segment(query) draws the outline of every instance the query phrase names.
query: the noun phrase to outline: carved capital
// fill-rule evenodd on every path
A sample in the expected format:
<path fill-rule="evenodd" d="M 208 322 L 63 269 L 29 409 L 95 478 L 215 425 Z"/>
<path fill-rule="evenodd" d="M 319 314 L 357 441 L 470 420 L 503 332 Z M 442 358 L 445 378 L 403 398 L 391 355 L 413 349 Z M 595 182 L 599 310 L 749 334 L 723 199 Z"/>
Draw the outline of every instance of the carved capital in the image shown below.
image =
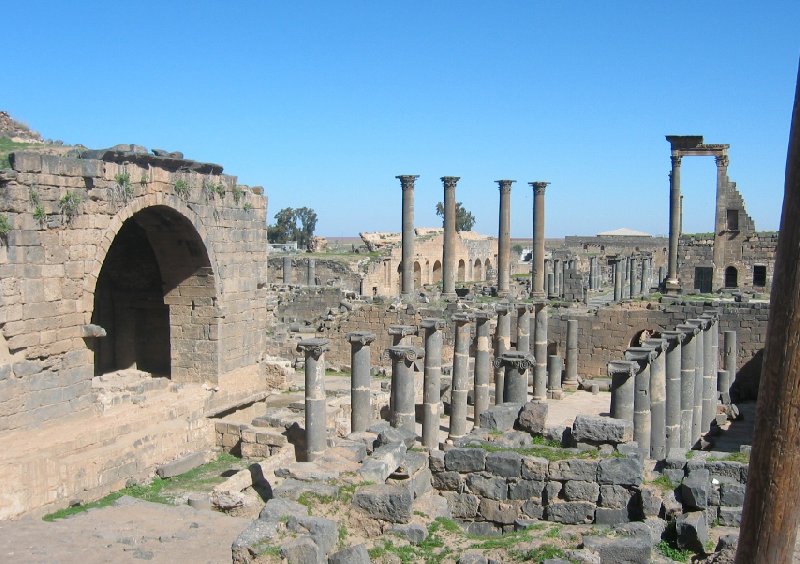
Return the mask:
<path fill-rule="evenodd" d="M 501 193 L 510 193 L 512 187 L 512 183 L 517 182 L 514 180 L 510 180 L 502 179 L 494 181 L 498 184 Z"/>
<path fill-rule="evenodd" d="M 633 361 L 638 364 L 639 371 L 643 370 L 657 355 L 656 351 L 652 348 L 648 347 L 629 347 L 624 354 L 626 360 Z"/>
<path fill-rule="evenodd" d="M 418 335 L 418 329 L 416 326 L 408 325 L 390 325 L 387 331 L 389 335 L 393 336 L 397 336 L 404 337 L 411 335 Z"/>
<path fill-rule="evenodd" d="M 362 346 L 371 344 L 376 339 L 376 335 L 371 332 L 349 332 L 346 337 L 348 341 L 352 344 L 358 344 Z"/>
<path fill-rule="evenodd" d="M 413 190 L 414 188 L 415 181 L 420 175 L 400 175 L 395 177 L 400 180 L 401 184 L 402 191 L 409 190 Z"/>
<path fill-rule="evenodd" d="M 649 338 L 644 340 L 642 346 L 650 348 L 658 354 L 666 350 L 667 345 L 665 338 Z"/>
<path fill-rule="evenodd" d="M 485 323 L 493 318 L 493 314 L 489 311 L 482 310 L 473 313 L 473 317 L 478 324 Z"/>
<path fill-rule="evenodd" d="M 681 165 L 682 156 L 680 155 L 672 155 L 671 158 L 672 167 L 675 168 L 680 167 Z"/>
<path fill-rule="evenodd" d="M 682 343 L 686 336 L 685 332 L 679 331 L 665 331 L 661 333 L 666 342 L 666 349 L 668 353 L 673 350 Z"/>
<path fill-rule="evenodd" d="M 451 189 L 455 189 L 457 183 L 460 179 L 460 177 L 450 176 L 445 176 L 440 178 L 443 183 L 445 190 Z"/>
<path fill-rule="evenodd" d="M 511 309 L 510 304 L 504 303 L 500 303 L 495 305 L 495 312 L 499 315 L 508 315 Z"/>
<path fill-rule="evenodd" d="M 517 351 L 508 351 L 495 358 L 493 364 L 495 368 L 501 368 L 501 367 L 514 369 L 521 373 L 534 367 L 535 363 L 535 357 L 529 353 L 524 353 Z"/>
<path fill-rule="evenodd" d="M 403 361 L 409 364 L 424 357 L 424 351 L 421 349 L 417 349 L 413 347 L 401 346 L 395 346 L 386 349 L 385 354 L 393 361 Z"/>
<path fill-rule="evenodd" d="M 716 166 L 721 168 L 725 168 L 728 167 L 729 161 L 729 157 L 726 155 L 720 155 L 715 157 Z"/>
<path fill-rule="evenodd" d="M 684 341 L 687 342 L 701 331 L 698 326 L 691 324 L 687 323 L 685 324 L 681 324 L 676 326 L 676 330 L 683 332 L 685 336 Z"/>
<path fill-rule="evenodd" d="M 625 374 L 632 376 L 636 373 L 637 363 L 627 360 L 623 360 L 619 361 L 612 361 L 608 363 L 607 368 L 608 376 L 613 377 L 614 375 Z"/>
<path fill-rule="evenodd" d="M 307 357 L 311 356 L 317 361 L 328 349 L 329 339 L 315 338 L 313 339 L 308 339 L 300 341 L 295 348 L 299 352 L 304 352 Z"/>
<path fill-rule="evenodd" d="M 701 318 L 687 320 L 687 324 L 694 325 L 701 330 L 706 330 L 710 328 L 711 324 L 711 319 L 707 318 Z"/>
<path fill-rule="evenodd" d="M 427 330 L 434 331 L 439 331 L 444 330 L 446 326 L 446 322 L 442 319 L 436 318 L 425 318 L 420 323 L 423 328 Z"/>
<path fill-rule="evenodd" d="M 528 183 L 533 189 L 535 195 L 544 195 L 546 189 L 550 184 L 550 182 L 540 181 L 536 181 Z"/>
<path fill-rule="evenodd" d="M 474 316 L 475 315 L 471 313 L 462 312 L 456 313 L 452 315 L 452 320 L 458 325 L 462 325 L 471 322 Z"/>

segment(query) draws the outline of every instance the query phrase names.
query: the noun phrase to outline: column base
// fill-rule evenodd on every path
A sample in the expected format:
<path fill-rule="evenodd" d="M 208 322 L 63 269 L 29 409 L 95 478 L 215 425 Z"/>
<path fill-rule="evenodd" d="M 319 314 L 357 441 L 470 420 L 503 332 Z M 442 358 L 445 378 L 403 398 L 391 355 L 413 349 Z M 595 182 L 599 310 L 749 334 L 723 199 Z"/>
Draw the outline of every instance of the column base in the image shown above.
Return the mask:
<path fill-rule="evenodd" d="M 547 399 L 554 400 L 562 400 L 564 396 L 563 390 L 548 390 L 547 393 Z"/>
<path fill-rule="evenodd" d="M 665 281 L 665 293 L 669 295 L 677 295 L 681 293 L 680 283 L 678 279 L 669 279 Z"/>
<path fill-rule="evenodd" d="M 577 391 L 578 387 L 578 382 L 576 381 L 564 381 L 566 382 L 562 382 L 562 389 L 566 391 Z"/>
<path fill-rule="evenodd" d="M 537 300 L 546 300 L 547 298 L 547 294 L 543 291 L 533 291 L 529 294 L 531 298 Z"/>
<path fill-rule="evenodd" d="M 458 295 L 454 292 L 450 293 L 444 293 L 444 291 L 441 295 L 441 299 L 448 301 L 456 300 Z"/>

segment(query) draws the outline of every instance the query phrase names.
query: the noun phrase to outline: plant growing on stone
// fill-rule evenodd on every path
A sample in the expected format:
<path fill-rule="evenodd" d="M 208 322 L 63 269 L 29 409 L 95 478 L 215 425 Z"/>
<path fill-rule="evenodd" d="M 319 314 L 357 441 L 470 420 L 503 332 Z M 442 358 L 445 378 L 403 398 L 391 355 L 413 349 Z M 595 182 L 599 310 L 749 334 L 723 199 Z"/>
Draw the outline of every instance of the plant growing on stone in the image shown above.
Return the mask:
<path fill-rule="evenodd" d="M 42 204 L 37 204 L 34 210 L 33 217 L 37 222 L 42 229 L 46 229 L 47 225 L 47 215 L 44 208 Z"/>
<path fill-rule="evenodd" d="M 126 203 L 133 197 L 133 188 L 130 179 L 130 175 L 126 170 L 115 174 L 115 183 L 112 187 L 110 193 L 110 199 L 114 202 Z"/>
<path fill-rule="evenodd" d="M 239 185 L 235 185 L 232 190 L 232 192 L 233 198 L 235 203 L 238 204 L 244 195 L 245 192 L 243 188 Z"/>
<path fill-rule="evenodd" d="M 59 206 L 62 217 L 65 224 L 69 224 L 74 218 L 77 215 L 79 206 L 82 201 L 81 197 L 78 193 L 68 190 L 64 196 L 59 201 Z"/>
<path fill-rule="evenodd" d="M 252 204 L 249 202 L 245 202 L 242 209 L 245 211 L 251 211 L 253 208 Z"/>
<path fill-rule="evenodd" d="M 0 238 L 5 239 L 11 230 L 11 225 L 9 220 L 7 216 L 4 214 L 0 216 Z"/>
<path fill-rule="evenodd" d="M 174 184 L 174 189 L 176 193 L 180 198 L 184 200 L 188 199 L 189 193 L 189 186 L 187 181 L 183 179 L 177 179 Z"/>
<path fill-rule="evenodd" d="M 148 182 L 148 178 L 147 173 L 143 171 L 140 178 L 139 182 L 140 186 L 144 187 L 146 186 Z"/>

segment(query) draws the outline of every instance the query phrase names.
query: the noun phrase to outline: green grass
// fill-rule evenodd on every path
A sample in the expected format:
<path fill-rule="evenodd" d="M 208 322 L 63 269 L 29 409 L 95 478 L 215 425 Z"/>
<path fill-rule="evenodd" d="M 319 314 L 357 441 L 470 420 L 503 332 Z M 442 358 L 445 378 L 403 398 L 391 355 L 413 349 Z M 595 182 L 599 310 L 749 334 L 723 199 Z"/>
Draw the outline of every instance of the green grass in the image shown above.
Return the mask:
<path fill-rule="evenodd" d="M 0 169 L 10 169 L 11 167 L 9 158 L 9 154 L 15 151 L 26 149 L 33 146 L 39 146 L 39 144 L 34 144 L 14 142 L 7 138 L 0 138 Z"/>
<path fill-rule="evenodd" d="M 678 562 L 688 562 L 690 557 L 694 554 L 693 552 L 685 549 L 679 549 L 665 540 L 661 540 L 656 546 L 656 549 L 665 557 Z"/>
<path fill-rule="evenodd" d="M 245 194 L 245 190 L 239 185 L 235 185 L 232 190 L 231 192 L 235 203 L 238 204 L 244 195 Z"/>
<path fill-rule="evenodd" d="M 728 454 L 721 458 L 713 457 L 707 458 L 707 461 L 725 461 L 743 463 L 749 463 L 749 455 L 745 453 L 739 452 L 733 452 Z"/>
<path fill-rule="evenodd" d="M 496 446 L 489 443 L 483 443 L 479 445 L 467 445 L 467 448 L 480 448 L 489 452 L 494 452 L 511 451 L 526 456 L 533 456 L 545 459 L 549 461 L 556 461 L 568 459 L 578 459 L 597 458 L 597 451 L 590 451 L 570 452 L 558 447 L 543 446 L 537 447 L 510 447 Z"/>
<path fill-rule="evenodd" d="M 560 535 L 562 527 L 561 525 L 555 525 L 542 536 L 544 536 L 548 538 L 558 538 Z"/>
<path fill-rule="evenodd" d="M 543 544 L 535 548 L 525 551 L 512 551 L 512 556 L 519 560 L 523 561 L 540 562 L 547 559 L 553 559 L 557 558 L 564 559 L 565 555 L 563 550 L 550 544 Z"/>
<path fill-rule="evenodd" d="M 667 475 L 661 475 L 649 482 L 649 483 L 657 487 L 663 491 L 668 492 L 673 490 L 677 487 Z"/>

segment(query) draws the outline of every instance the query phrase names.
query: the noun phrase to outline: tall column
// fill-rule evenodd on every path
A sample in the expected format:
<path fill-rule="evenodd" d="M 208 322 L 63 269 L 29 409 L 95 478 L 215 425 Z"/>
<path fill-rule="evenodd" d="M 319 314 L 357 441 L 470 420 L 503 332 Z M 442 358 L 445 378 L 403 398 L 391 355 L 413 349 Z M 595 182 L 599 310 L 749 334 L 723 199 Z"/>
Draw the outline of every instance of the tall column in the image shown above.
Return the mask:
<path fill-rule="evenodd" d="M 535 361 L 533 379 L 533 400 L 545 400 L 547 396 L 546 386 L 547 382 L 548 329 L 549 317 L 549 310 L 546 302 L 540 302 L 535 304 L 534 332 L 534 350 L 533 350 Z"/>
<path fill-rule="evenodd" d="M 315 271 L 315 259 L 307 259 L 307 286 L 316 286 L 315 278 L 316 280 Z"/>
<path fill-rule="evenodd" d="M 497 323 L 495 335 L 495 348 L 494 352 L 495 358 L 498 358 L 504 353 L 510 350 L 511 318 L 510 309 L 507 304 L 498 304 L 495 308 L 497 315 Z M 501 366 L 495 365 L 495 404 L 500 404 L 504 402 L 504 387 L 505 369 Z"/>
<path fill-rule="evenodd" d="M 563 364 L 560 356 L 556 355 L 548 355 L 547 368 L 548 372 L 547 393 L 547 399 L 559 400 L 563 399 L 563 392 L 561 383 L 562 375 L 562 368 Z"/>
<path fill-rule="evenodd" d="M 717 169 L 716 188 L 715 244 L 713 246 L 713 279 L 712 292 L 724 286 L 724 270 L 723 266 L 724 258 L 724 247 L 718 239 L 718 234 L 726 230 L 727 226 L 727 209 L 725 196 L 728 182 L 727 171 L 729 160 L 727 154 L 715 156 Z"/>
<path fill-rule="evenodd" d="M 548 298 L 555 298 L 555 274 L 551 272 L 546 274 L 547 284 L 546 291 Z"/>
<path fill-rule="evenodd" d="M 639 294 L 645 297 L 649 295 L 650 285 L 649 279 L 650 277 L 650 259 L 647 257 L 643 257 L 641 265 L 641 278 L 640 283 Z"/>
<path fill-rule="evenodd" d="M 513 180 L 496 180 L 499 187 L 500 196 L 499 219 L 498 248 L 498 297 L 505 297 L 509 294 L 510 268 L 510 251 L 511 247 L 510 226 L 511 185 L 516 181 Z"/>
<path fill-rule="evenodd" d="M 538 181 L 529 183 L 533 189 L 534 195 L 533 218 L 533 255 L 531 297 L 540 299 L 545 298 L 544 289 L 544 266 L 545 244 L 545 191 L 550 182 L 544 182 Z"/>
<path fill-rule="evenodd" d="M 517 313 L 517 333 L 516 350 L 523 352 L 530 352 L 530 340 L 531 312 L 534 307 L 530 304 L 521 303 L 516 305 Z"/>
<path fill-rule="evenodd" d="M 731 386 L 735 380 L 737 372 L 737 359 L 738 355 L 737 334 L 735 331 L 725 331 L 723 344 L 724 348 L 724 369 L 728 377 L 720 382 L 720 393 L 729 395 Z"/>
<path fill-rule="evenodd" d="M 444 187 L 444 239 L 442 269 L 443 290 L 442 295 L 443 298 L 455 298 L 455 251 L 456 229 L 456 203 L 455 190 L 459 177 L 449 176 L 441 177 Z"/>
<path fill-rule="evenodd" d="M 614 302 L 619 302 L 622 300 L 623 292 L 623 275 L 622 271 L 623 261 L 620 259 L 616 259 L 613 266 L 614 296 Z"/>
<path fill-rule="evenodd" d="M 414 184 L 419 175 L 402 175 L 395 177 L 400 180 L 402 191 L 402 231 L 401 276 L 401 294 L 404 296 L 409 296 L 413 293 L 414 287 L 413 259 L 414 255 Z"/>
<path fill-rule="evenodd" d="M 347 338 L 351 345 L 351 432 L 365 432 L 372 418 L 371 397 L 371 358 L 369 345 L 375 340 L 376 336 L 373 332 L 352 332 L 347 334 Z"/>
<path fill-rule="evenodd" d="M 662 283 L 665 281 L 666 274 L 666 270 L 664 266 L 659 266 L 658 271 L 658 287 L 660 288 Z"/>
<path fill-rule="evenodd" d="M 700 330 L 696 338 L 696 369 L 694 385 L 694 397 L 693 416 L 692 439 L 695 443 L 702 436 L 703 430 L 703 416 L 702 412 L 703 408 L 703 398 L 706 354 L 705 351 L 706 340 L 705 336 L 710 324 L 707 319 L 700 318 L 687 320 L 687 323 L 694 325 Z"/>
<path fill-rule="evenodd" d="M 516 403 L 520 404 L 527 403 L 528 399 L 528 372 L 533 366 L 533 358 L 530 354 L 512 350 L 502 354 L 493 361 L 496 368 L 503 367 L 505 370 L 505 376 L 504 380 L 505 386 L 504 395 L 505 403 Z"/>
<path fill-rule="evenodd" d="M 567 278 L 568 260 L 562 261 L 562 265 L 560 273 L 559 290 L 559 297 L 562 298 L 565 296 L 565 281 Z"/>
<path fill-rule="evenodd" d="M 636 363 L 625 360 L 623 361 L 612 361 L 608 363 L 608 374 L 611 379 L 611 395 L 610 414 L 612 418 L 621 419 L 633 422 L 634 414 L 635 386 L 634 375 L 636 371 Z"/>
<path fill-rule="evenodd" d="M 680 447 L 681 431 L 681 370 L 682 342 L 685 337 L 685 333 L 681 331 L 663 331 L 662 336 L 666 341 L 666 444 L 667 450 Z"/>
<path fill-rule="evenodd" d="M 654 350 L 655 357 L 650 363 L 650 406 L 651 426 L 650 449 L 649 458 L 656 460 L 662 460 L 666 458 L 667 451 L 666 442 L 666 362 L 665 355 L 666 341 L 662 338 L 656 339 L 646 339 L 643 345 Z"/>
<path fill-rule="evenodd" d="M 283 283 L 288 285 L 292 283 L 292 260 L 290 256 L 283 256 Z"/>
<path fill-rule="evenodd" d="M 566 359 L 565 374 L 563 384 L 563 388 L 569 391 L 573 391 L 577 390 L 578 382 L 578 371 L 577 367 L 578 355 L 578 319 L 568 319 L 567 324 L 566 353 Z"/>
<path fill-rule="evenodd" d="M 553 258 L 552 260 L 553 268 L 553 293 L 554 297 L 559 297 L 561 292 L 559 284 L 562 270 L 561 267 L 561 260 Z"/>
<path fill-rule="evenodd" d="M 597 282 L 595 277 L 596 275 L 597 260 L 596 257 L 589 257 L 589 272 L 588 281 L 590 290 L 597 290 Z"/>
<path fill-rule="evenodd" d="M 625 352 L 625 359 L 636 363 L 636 371 L 634 377 L 634 413 L 633 417 L 634 429 L 634 439 L 637 443 L 641 454 L 645 458 L 650 457 L 651 433 L 651 401 L 650 397 L 651 375 L 650 363 L 656 355 L 654 349 L 647 347 L 630 347 Z"/>
<path fill-rule="evenodd" d="M 451 316 L 455 325 L 454 331 L 455 337 L 452 378 L 449 434 L 448 438 L 454 440 L 466 434 L 468 384 L 468 372 L 470 337 L 470 322 L 472 318 L 471 314 L 458 313 Z"/>
<path fill-rule="evenodd" d="M 305 461 L 313 461 L 323 454 L 327 445 L 326 397 L 324 382 L 325 371 L 324 354 L 328 347 L 329 340 L 315 338 L 300 341 L 296 347 L 298 352 L 304 352 L 305 359 Z"/>
<path fill-rule="evenodd" d="M 387 332 L 392 338 L 392 346 L 409 345 L 407 337 L 418 334 L 418 327 L 410 325 L 389 325 Z M 394 369 L 392 372 L 390 386 L 390 404 L 389 408 L 390 414 L 392 418 L 395 408 L 394 402 L 397 395 L 393 393 L 397 386 Z M 386 356 L 391 355 L 387 349 Z"/>
<path fill-rule="evenodd" d="M 629 263 L 629 295 L 632 300 L 637 296 L 637 292 L 638 286 L 636 279 L 636 258 L 630 256 Z"/>
<path fill-rule="evenodd" d="M 480 414 L 488 410 L 489 406 L 489 383 L 491 366 L 490 349 L 490 327 L 491 315 L 485 311 L 479 311 L 473 315 L 476 322 L 476 349 L 474 371 L 474 425 L 479 427 Z"/>
<path fill-rule="evenodd" d="M 680 185 L 681 155 L 671 155 L 671 161 L 672 167 L 670 175 L 670 201 L 669 216 L 670 220 L 669 229 L 668 277 L 666 282 L 667 290 L 673 292 L 679 290 L 678 269 L 678 243 L 680 235 L 681 219 L 681 192 Z"/>
<path fill-rule="evenodd" d="M 716 374 L 713 364 L 713 356 L 717 350 L 713 347 L 713 334 L 715 327 L 715 316 L 710 313 L 705 313 L 700 316 L 703 320 L 707 320 L 707 324 L 704 328 L 703 335 L 703 352 L 704 356 L 703 363 L 702 406 L 701 425 L 702 433 L 708 433 L 711 427 L 711 422 L 716 418 L 716 399 L 717 395 Z"/>
<path fill-rule="evenodd" d="M 416 360 L 422 357 L 424 353 L 412 347 L 400 345 L 391 347 L 387 350 L 392 362 L 392 378 L 394 385 L 390 393 L 394 401 L 390 401 L 394 406 L 390 422 L 392 427 L 403 429 L 415 434 L 415 403 L 414 376 L 412 368 Z"/>
<path fill-rule="evenodd" d="M 680 448 L 690 449 L 694 445 L 693 428 L 694 397 L 696 370 L 696 336 L 700 330 L 695 326 L 690 324 L 680 324 L 675 328 L 685 333 L 681 348 L 681 433 Z"/>
<path fill-rule="evenodd" d="M 441 408 L 441 382 L 443 331 L 446 323 L 441 319 L 428 318 L 422 320 L 421 325 L 425 331 L 424 341 L 425 345 L 424 372 L 423 400 L 422 447 L 436 449 L 439 445 L 439 432 Z"/>

